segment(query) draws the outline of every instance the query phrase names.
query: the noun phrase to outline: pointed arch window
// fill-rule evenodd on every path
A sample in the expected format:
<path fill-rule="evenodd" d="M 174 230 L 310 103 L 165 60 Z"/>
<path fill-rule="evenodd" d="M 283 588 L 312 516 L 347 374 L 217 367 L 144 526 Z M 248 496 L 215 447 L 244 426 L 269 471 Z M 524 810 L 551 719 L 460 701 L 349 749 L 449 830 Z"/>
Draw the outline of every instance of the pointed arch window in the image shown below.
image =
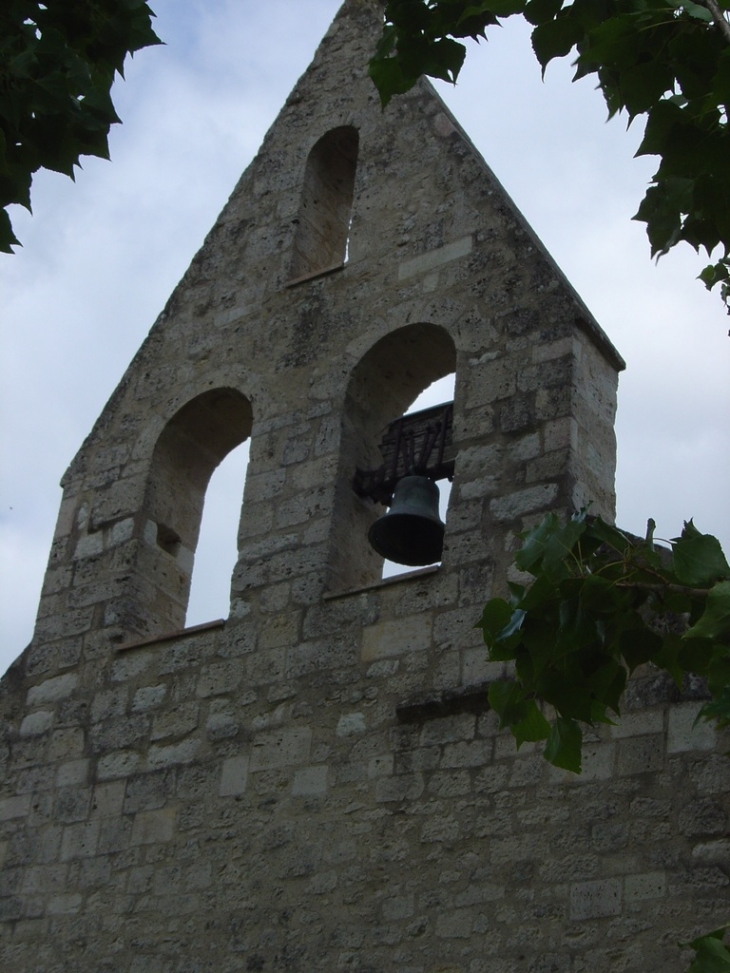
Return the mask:
<path fill-rule="evenodd" d="M 306 163 L 295 236 L 291 275 L 293 280 L 322 273 L 343 265 L 347 257 L 358 153 L 359 135 L 353 126 L 342 126 L 327 132 L 312 148 Z"/>

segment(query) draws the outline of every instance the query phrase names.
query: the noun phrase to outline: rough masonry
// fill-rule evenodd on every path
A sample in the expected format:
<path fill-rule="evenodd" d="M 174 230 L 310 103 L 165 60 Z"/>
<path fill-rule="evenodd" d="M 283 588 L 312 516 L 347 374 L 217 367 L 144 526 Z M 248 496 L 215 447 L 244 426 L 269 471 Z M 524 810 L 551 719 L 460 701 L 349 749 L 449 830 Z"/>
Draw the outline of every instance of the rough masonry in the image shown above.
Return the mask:
<path fill-rule="evenodd" d="M 622 360 L 432 88 L 424 83 L 382 112 L 364 68 L 379 27 L 376 0 L 348 0 L 63 480 L 64 494 L 33 640 L 1 683 L 0 968 L 15 973 L 237 973 L 241 971 L 398 971 L 402 973 L 677 973 L 687 965 L 675 944 L 728 918 L 728 761 L 711 728 L 693 725 L 703 687 L 689 684 L 683 694 L 649 669 L 631 682 L 622 723 L 592 734 L 581 777 L 559 771 L 500 731 L 486 703 L 485 684 L 505 674 L 485 658 L 474 623 L 486 598 L 505 587 L 518 534 L 551 510 L 565 514 L 589 502 L 608 519 L 613 513 L 615 395 Z M 351 489 L 355 468 L 377 465 L 379 435 L 434 380 L 455 371 L 454 476 L 442 564 L 387 581 L 367 540 L 368 527 L 383 510 Z M 228 619 L 185 631 L 185 612 L 206 484 L 217 463 L 245 438 L 251 440 Z"/>

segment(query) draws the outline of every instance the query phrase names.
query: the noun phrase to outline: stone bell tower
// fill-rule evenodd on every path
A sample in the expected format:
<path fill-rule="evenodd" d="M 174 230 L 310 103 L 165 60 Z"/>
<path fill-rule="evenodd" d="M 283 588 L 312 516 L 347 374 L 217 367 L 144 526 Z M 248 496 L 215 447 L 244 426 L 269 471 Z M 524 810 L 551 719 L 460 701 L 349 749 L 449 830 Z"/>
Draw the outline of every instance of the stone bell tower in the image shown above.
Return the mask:
<path fill-rule="evenodd" d="M 550 510 L 566 514 L 587 504 L 613 518 L 615 392 L 622 360 L 433 89 L 425 82 L 382 112 L 365 68 L 380 26 L 376 0 L 347 0 L 194 260 L 69 469 L 33 641 L 2 682 L 0 829 L 0 960 L 17 973 L 400 970 L 410 973 L 498 973 L 515 970 L 679 970 L 674 940 L 725 918 L 728 881 L 718 863 L 727 816 L 727 771 L 709 729 L 691 730 L 697 707 L 649 673 L 634 683 L 622 727 L 594 738 L 581 779 L 556 771 L 526 747 L 517 754 L 487 708 L 485 687 L 502 669 L 488 664 L 473 625 L 486 598 L 505 587 L 517 535 Z M 367 533 L 384 509 L 367 489 L 355 489 L 358 473 L 379 467 L 384 435 L 425 387 L 455 371 L 446 458 L 453 479 L 441 563 L 388 580 Z M 211 472 L 235 446 L 251 438 L 228 619 L 186 630 L 186 607 L 204 498 Z"/>

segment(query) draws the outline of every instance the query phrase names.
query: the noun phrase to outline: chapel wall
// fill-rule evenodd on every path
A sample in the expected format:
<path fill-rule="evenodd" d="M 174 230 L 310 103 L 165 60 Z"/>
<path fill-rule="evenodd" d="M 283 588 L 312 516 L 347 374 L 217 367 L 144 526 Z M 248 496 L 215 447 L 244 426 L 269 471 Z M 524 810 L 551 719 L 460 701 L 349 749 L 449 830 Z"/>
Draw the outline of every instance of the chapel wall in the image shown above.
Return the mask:
<path fill-rule="evenodd" d="M 616 384 L 623 362 L 432 88 L 424 83 L 382 113 L 364 67 L 379 21 L 371 0 L 348 1 L 69 469 L 33 641 L 0 683 L 0 966 L 21 973 L 235 973 L 239 971 L 400 970 L 411 973 L 681 972 L 675 941 L 718 926 L 727 918 L 728 742 L 704 724 L 693 725 L 705 690 L 693 681 L 681 691 L 657 672 L 640 671 L 630 683 L 621 724 L 589 731 L 581 777 L 554 769 L 532 745 L 517 750 L 487 706 L 487 684 L 508 675 L 501 663 L 490 663 L 476 623 L 489 596 L 506 593 L 519 536 L 551 510 L 564 518 L 588 502 L 610 520 L 613 516 Z M 366 529 L 382 509 L 352 492 L 356 464 L 376 461 L 381 424 L 396 418 L 428 381 L 456 373 L 453 421 L 455 468 L 441 564 L 397 579 L 380 579 L 380 560 L 366 543 Z M 250 443 L 228 617 L 182 631 L 202 491 L 216 462 L 246 436 Z M 305 176 L 313 150 L 337 131 L 357 132 L 351 211 L 344 265 L 292 279 Z M 349 197 L 320 173 L 337 214 Z"/>

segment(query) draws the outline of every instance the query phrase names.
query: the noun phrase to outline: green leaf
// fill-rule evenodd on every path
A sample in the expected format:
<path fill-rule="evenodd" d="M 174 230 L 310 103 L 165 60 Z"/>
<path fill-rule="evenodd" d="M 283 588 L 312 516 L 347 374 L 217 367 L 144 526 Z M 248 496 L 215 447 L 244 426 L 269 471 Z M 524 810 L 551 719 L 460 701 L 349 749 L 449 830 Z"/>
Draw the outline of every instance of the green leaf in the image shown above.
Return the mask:
<path fill-rule="evenodd" d="M 680 583 L 691 585 L 704 585 L 730 576 L 730 569 L 719 542 L 713 535 L 699 533 L 691 520 L 685 525 L 681 538 L 672 538 L 673 552 L 673 565 L 676 576 Z"/>
<path fill-rule="evenodd" d="M 719 262 L 716 264 L 706 266 L 698 277 L 702 280 L 708 290 L 710 290 L 718 283 L 730 280 L 730 267 L 727 262 Z"/>
<path fill-rule="evenodd" d="M 688 973 L 730 973 L 730 953 L 723 944 L 723 941 L 728 925 L 687 943 L 682 943 L 678 945 L 692 948 L 696 954 L 695 958 L 689 968 Z"/>
<path fill-rule="evenodd" d="M 531 0 L 526 4 L 524 16 L 526 20 L 530 23 L 536 26 L 554 19 L 557 14 L 562 8 L 563 4 L 563 0 Z"/>
<path fill-rule="evenodd" d="M 730 688 L 727 688 L 715 699 L 703 705 L 698 714 L 695 723 L 701 720 L 716 722 L 721 728 L 730 725 Z"/>
<path fill-rule="evenodd" d="M 368 72 L 378 91 L 382 107 L 386 107 L 394 95 L 404 93 L 411 89 L 416 79 L 404 74 L 400 61 L 394 57 L 381 58 L 373 58 L 369 63 Z"/>
<path fill-rule="evenodd" d="M 0 252 L 13 253 L 12 245 L 20 245 L 13 231 L 10 219 L 5 209 L 0 210 Z"/>
<path fill-rule="evenodd" d="M 598 540 L 623 555 L 632 547 L 632 543 L 628 537 L 616 527 L 607 523 L 600 517 L 595 517 L 587 525 L 587 535 Z"/>
<path fill-rule="evenodd" d="M 489 645 L 494 642 L 499 635 L 506 627 L 512 618 L 513 608 L 508 602 L 500 598 L 493 598 L 486 603 L 480 620 L 475 627 L 482 629 L 485 642 Z"/>
<path fill-rule="evenodd" d="M 585 512 L 581 512 L 563 526 L 555 514 L 548 515 L 534 528 L 525 534 L 522 547 L 515 557 L 515 563 L 520 570 L 535 574 L 539 568 L 558 577 L 565 577 L 567 571 L 561 565 L 569 556 L 575 545 L 587 528 Z"/>
<path fill-rule="evenodd" d="M 681 688 L 686 670 L 681 658 L 685 645 L 680 635 L 672 633 L 663 637 L 661 647 L 653 653 L 652 662 L 669 673 L 677 686 Z M 694 668 L 691 670 L 702 676 L 704 670 L 700 668 Z M 691 654 L 696 656 L 696 652 Z"/>
<path fill-rule="evenodd" d="M 708 676 L 707 674 L 708 687 L 713 695 L 719 695 L 730 687 L 730 646 L 726 645 L 718 645 L 716 642 L 711 660 L 708 667 Z"/>
<path fill-rule="evenodd" d="M 543 23 L 536 27 L 532 34 L 532 45 L 535 54 L 544 71 L 550 61 L 556 57 L 566 56 L 576 46 L 583 36 L 583 30 L 575 17 L 569 16 L 559 16 L 554 20 Z"/>
<path fill-rule="evenodd" d="M 647 629 L 646 624 L 642 626 L 622 632 L 619 641 L 621 653 L 629 668 L 630 673 L 634 671 L 637 667 L 650 661 L 657 663 L 657 658 L 660 658 L 664 645 L 663 639 L 658 634 Z M 677 672 L 676 665 L 673 660 L 674 673 Z M 681 671 L 679 677 L 681 681 Z"/>
<path fill-rule="evenodd" d="M 581 772 L 582 731 L 575 720 L 565 720 L 558 717 L 551 730 L 544 753 L 545 758 L 554 765 L 577 774 Z"/>
<path fill-rule="evenodd" d="M 490 705 L 500 718 L 500 727 L 510 726 L 514 723 L 519 722 L 525 717 L 524 696 L 522 689 L 516 681 L 508 680 L 500 680 L 489 684 L 488 697 Z"/>
<path fill-rule="evenodd" d="M 548 738 L 551 731 L 551 726 L 538 707 L 535 700 L 525 700 L 524 709 L 525 715 L 520 721 L 511 725 L 511 732 L 515 738 L 518 749 L 525 742 L 534 742 Z"/>
<path fill-rule="evenodd" d="M 684 633 L 684 639 L 701 638 L 715 640 L 724 638 L 730 635 L 730 580 L 719 582 L 712 587 L 708 594 L 705 609 L 698 621 Z"/>
<path fill-rule="evenodd" d="M 693 18 L 708 23 L 713 23 L 713 18 L 711 12 L 705 7 L 692 2 L 692 0 L 667 0 L 668 4 L 678 10 L 683 11 Z"/>
<path fill-rule="evenodd" d="M 478 5 L 472 4 L 465 12 L 461 20 L 466 22 L 469 17 L 478 16 L 488 11 L 496 17 L 500 17 L 505 18 L 523 12 L 525 8 L 527 0 L 488 0 L 488 2 Z"/>
<path fill-rule="evenodd" d="M 73 176 L 81 155 L 108 157 L 107 138 L 110 126 L 118 121 L 109 92 L 117 72 L 122 73 L 125 57 L 144 47 L 160 43 L 150 24 L 154 15 L 144 0 L 86 0 L 72 3 L 13 2 L 4 17 L 4 28 L 0 35 L 0 60 L 3 77 L 0 86 L 0 121 L 4 135 L 0 204 L 19 203 L 30 208 L 30 189 L 34 173 L 41 167 Z M 6 213 L 0 224 L 0 248 L 8 252 L 15 241 Z"/>

